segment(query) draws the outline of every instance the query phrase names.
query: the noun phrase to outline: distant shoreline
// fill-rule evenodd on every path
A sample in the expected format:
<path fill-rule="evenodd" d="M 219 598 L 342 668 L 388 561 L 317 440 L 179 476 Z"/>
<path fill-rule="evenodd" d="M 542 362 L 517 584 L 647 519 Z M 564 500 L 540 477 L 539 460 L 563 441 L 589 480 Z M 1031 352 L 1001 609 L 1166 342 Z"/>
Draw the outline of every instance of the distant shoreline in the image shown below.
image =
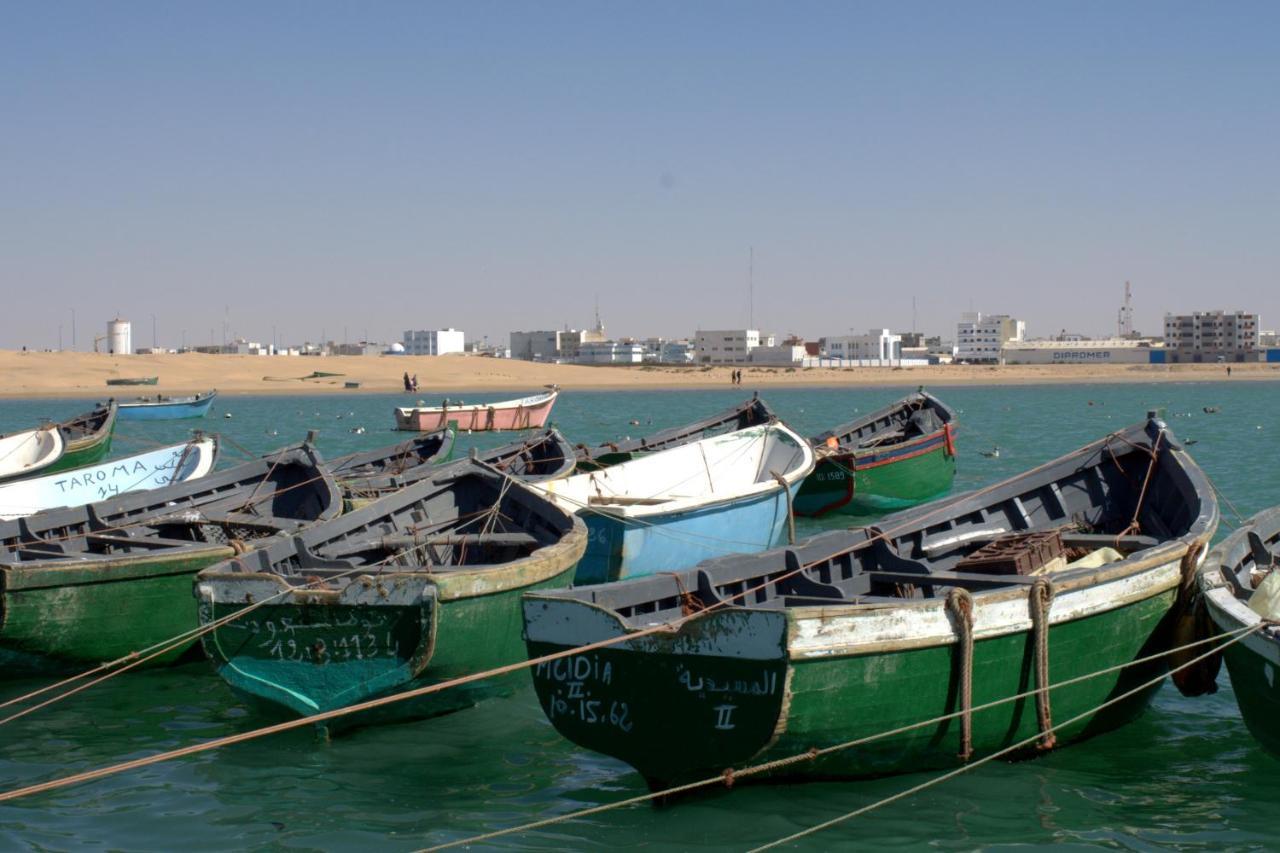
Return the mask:
<path fill-rule="evenodd" d="M 666 365 L 608 366 L 563 365 L 465 356 L 364 356 L 292 357 L 186 354 L 116 356 L 96 353 L 0 351 L 0 398 L 97 398 L 187 394 L 215 389 L 228 394 L 285 395 L 400 393 L 409 402 L 456 392 L 528 392 L 553 383 L 567 390 L 611 390 L 730 389 L 731 366 L 681 367 Z M 792 387 L 948 386 L 1147 383 L 1227 381 L 1226 364 L 1150 365 L 1079 365 L 937 366 L 898 368 L 792 368 L 750 364 L 736 366 L 743 371 L 742 391 Z M 1280 364 L 1233 363 L 1231 381 L 1280 380 Z M 106 386 L 107 378 L 159 376 L 156 386 Z M 420 390 L 416 396 L 403 393 L 402 375 L 418 375 Z M 315 371 L 342 375 L 302 380 Z M 359 388 L 346 389 L 346 382 L 359 382 Z"/>

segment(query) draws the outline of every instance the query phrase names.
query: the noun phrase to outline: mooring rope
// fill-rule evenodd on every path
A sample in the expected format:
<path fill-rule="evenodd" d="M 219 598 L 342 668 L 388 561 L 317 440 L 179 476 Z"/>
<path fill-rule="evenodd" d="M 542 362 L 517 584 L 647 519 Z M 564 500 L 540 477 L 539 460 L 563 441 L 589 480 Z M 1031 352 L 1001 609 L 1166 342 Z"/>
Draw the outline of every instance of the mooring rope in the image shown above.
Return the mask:
<path fill-rule="evenodd" d="M 1051 580 L 1042 576 L 1035 581 L 1030 591 L 1029 599 L 1034 636 L 1037 719 L 1041 734 L 1038 748 L 1045 751 L 1053 749 L 1056 744 L 1052 722 L 1049 687 L 1049 642 L 1050 624 L 1049 613 L 1055 590 Z"/>
<path fill-rule="evenodd" d="M 972 684 L 974 653 L 974 625 L 973 598 L 969 591 L 961 587 L 953 587 L 946 597 L 946 608 L 953 616 L 959 640 L 956 651 L 956 663 L 959 672 L 958 683 L 958 697 L 961 709 L 960 724 L 960 746 L 958 756 L 962 761 L 968 761 L 972 754 Z"/>

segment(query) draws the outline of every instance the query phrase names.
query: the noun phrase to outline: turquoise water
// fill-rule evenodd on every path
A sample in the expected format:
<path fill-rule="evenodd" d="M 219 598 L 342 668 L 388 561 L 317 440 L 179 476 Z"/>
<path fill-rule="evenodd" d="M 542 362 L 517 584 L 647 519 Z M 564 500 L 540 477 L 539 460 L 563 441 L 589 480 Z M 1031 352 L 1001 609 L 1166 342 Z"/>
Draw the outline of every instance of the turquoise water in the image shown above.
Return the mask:
<path fill-rule="evenodd" d="M 411 849 L 634 796 L 645 786 L 624 764 L 576 748 L 561 739 L 544 719 L 531 689 L 435 720 L 360 730 L 324 744 L 305 731 L 287 733 L 0 805 L 0 848 L 167 850 L 260 847 L 294 850 Z M 1121 730 L 1028 762 L 989 764 L 930 790 L 805 840 L 807 850 L 862 841 L 886 848 L 968 849 L 1020 844 L 1147 849 L 1171 847 L 1254 848 L 1274 843 L 1272 803 L 1280 793 L 1280 765 L 1257 749 L 1240 722 L 1224 669 L 1218 695 L 1187 700 L 1166 684 L 1145 717 Z M 1027 386 L 937 389 L 960 413 L 958 490 L 976 487 L 1029 468 L 1163 408 L 1176 435 L 1197 441 L 1190 451 L 1244 516 L 1280 502 L 1280 481 L 1268 466 L 1280 450 L 1280 403 L 1272 384 L 1198 383 L 1173 385 Z M 0 744 L 0 790 L 252 729 L 260 723 L 203 664 L 158 671 L 129 673 L 4 727 Z M 919 774 L 866 782 L 742 786 L 662 807 L 633 807 L 498 840 L 491 846 L 543 849 L 737 849 L 761 844 L 865 805 L 930 778 Z M 184 438 L 193 425 L 219 432 L 255 453 L 319 430 L 318 445 L 327 456 L 393 442 L 391 407 L 405 401 L 398 396 L 220 397 L 207 420 L 192 422 L 119 423 L 117 453 Z M 742 400 L 742 390 L 715 391 L 563 393 L 553 419 L 574 441 L 597 442 L 683 423 Z M 808 435 L 902 396 L 901 388 L 770 390 L 765 396 L 783 418 Z M 41 417 L 65 417 L 87 409 L 86 401 L 7 401 L 0 403 L 0 432 L 27 427 Z M 0 700 L 23 694 L 47 682 L 27 680 L 0 682 Z M 458 449 L 503 443 L 509 436 L 461 436 Z M 800 535 L 848 521 L 800 521 Z M 227 440 L 223 464 L 234 463 L 237 452 Z M 510 396 L 476 394 L 468 402 Z M 978 453 L 998 445 L 998 459 Z"/>

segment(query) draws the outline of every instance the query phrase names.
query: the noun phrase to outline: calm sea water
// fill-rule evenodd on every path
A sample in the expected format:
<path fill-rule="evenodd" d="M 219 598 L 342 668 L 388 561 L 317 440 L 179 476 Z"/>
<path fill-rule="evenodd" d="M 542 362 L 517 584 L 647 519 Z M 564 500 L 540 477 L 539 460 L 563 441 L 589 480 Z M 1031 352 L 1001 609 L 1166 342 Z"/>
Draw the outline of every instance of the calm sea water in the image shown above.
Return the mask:
<path fill-rule="evenodd" d="M 167 850 L 260 847 L 295 850 L 411 849 L 643 793 L 642 780 L 619 762 L 578 749 L 561 739 L 544 719 L 528 686 L 515 695 L 435 720 L 360 730 L 325 744 L 296 731 L 0 806 L 0 848 Z M 1280 765 L 1257 749 L 1241 723 L 1224 669 L 1218 695 L 1187 700 L 1166 684 L 1143 719 L 1119 731 L 1024 763 L 993 763 L 911 798 L 812 837 L 799 846 L 815 849 L 864 841 L 886 848 L 970 849 L 1024 844 L 1133 849 L 1196 847 L 1243 849 L 1274 844 L 1273 804 L 1280 795 Z M 1268 464 L 1280 454 L 1280 398 L 1271 384 L 1200 383 L 1175 385 L 1027 386 L 940 389 L 940 395 L 961 411 L 958 489 L 975 488 L 1052 458 L 1162 408 L 1178 437 L 1196 440 L 1193 456 L 1245 516 L 1280 502 L 1280 481 Z M 203 664 L 127 674 L 5 727 L 0 737 L 0 788 L 10 788 L 251 729 L 260 723 Z M 922 774 L 866 782 L 744 786 L 661 807 L 634 807 L 495 841 L 492 846 L 543 849 L 631 848 L 734 849 L 760 844 L 857 808 L 928 779 Z M 329 456 L 393 442 L 391 409 L 401 396 L 221 397 L 206 421 L 119 425 L 117 451 L 184 439 L 193 425 L 219 432 L 257 454 L 318 429 L 320 449 Z M 563 393 L 554 420 L 574 441 L 596 442 L 679 424 L 742 400 L 744 391 Z M 902 396 L 902 388 L 770 390 L 766 398 L 787 421 L 808 435 Z M 62 418 L 86 409 L 85 401 L 0 401 L 0 432 L 28 426 L 41 417 Z M 16 697 L 46 682 L 0 681 L 0 698 Z M 501 443 L 502 436 L 463 436 L 458 449 Z M 475 402 L 509 395 L 460 395 Z M 223 464 L 238 455 L 228 440 Z M 825 526 L 802 521 L 801 534 Z M 979 454 L 998 445 L 998 459 Z"/>

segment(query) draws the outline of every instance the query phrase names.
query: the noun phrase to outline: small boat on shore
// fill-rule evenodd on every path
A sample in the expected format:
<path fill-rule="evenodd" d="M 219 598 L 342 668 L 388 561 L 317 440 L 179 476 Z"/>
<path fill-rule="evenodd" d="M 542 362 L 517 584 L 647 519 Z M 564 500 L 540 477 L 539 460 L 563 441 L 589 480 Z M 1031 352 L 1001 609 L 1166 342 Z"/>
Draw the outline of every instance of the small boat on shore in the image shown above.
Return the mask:
<path fill-rule="evenodd" d="M 567 585 L 586 546 L 587 532 L 582 522 L 542 495 L 471 459 L 435 468 L 429 476 L 392 495 L 244 557 L 219 563 L 200 572 L 196 587 L 202 625 L 254 608 L 203 636 L 204 648 L 221 676 L 239 694 L 277 711 L 305 715 L 505 665 L 522 659 L 521 593 Z M 510 690 L 525 675 L 513 673 L 390 706 L 385 714 L 395 719 L 429 716 L 469 706 L 485 696 Z"/>
<path fill-rule="evenodd" d="M 864 777 L 950 766 L 1038 737 L 1044 750 L 1118 727 L 1142 713 L 1167 667 L 1164 657 L 1103 673 L 1170 647 L 1178 591 L 1193 578 L 1196 557 L 1215 532 L 1219 511 L 1209 482 L 1162 422 L 1153 418 L 993 486 L 886 517 L 879 525 L 820 534 L 792 548 L 711 560 L 688 570 L 606 585 L 527 594 L 523 605 L 529 657 L 538 657 L 604 641 L 617 643 L 535 666 L 532 677 L 543 710 L 560 733 L 580 746 L 621 759 L 639 771 L 654 790 L 888 733 L 920 722 L 926 725 L 790 764 L 774 776 L 813 778 Z M 1051 720 L 1072 721 L 1055 732 Z M 1074 677 L 1094 676 L 1050 689 Z"/>
<path fill-rule="evenodd" d="M 134 400 L 118 402 L 120 419 L 133 420 L 164 420 L 201 418 L 205 416 L 217 395 L 216 390 L 187 396 L 172 396 L 158 395 L 154 397 L 141 397 Z"/>
<path fill-rule="evenodd" d="M 86 413 L 61 423 L 49 423 L 35 429 L 0 436 L 0 483 L 82 467 L 99 461 L 109 453 L 118 410 L 113 400 Z"/>
<path fill-rule="evenodd" d="M 750 399 L 739 405 L 692 423 L 660 431 L 645 437 L 603 443 L 593 448 L 579 443 L 576 449 L 577 471 L 597 470 L 647 454 L 669 449 L 716 435 L 768 423 L 777 417 L 757 394 Z"/>
<path fill-rule="evenodd" d="M 952 409 L 922 390 L 881 409 L 811 438 L 818 460 L 815 469 L 796 495 L 796 514 L 819 517 L 835 511 L 864 516 L 903 509 L 942 495 L 950 488 L 956 472 L 955 415 Z"/>
<path fill-rule="evenodd" d="M 305 443 L 196 480 L 70 509 L 55 509 L 0 524 L 0 674 L 53 671 L 111 660 L 182 635 L 197 627 L 196 609 L 191 602 L 192 580 L 199 569 L 260 547 L 278 534 L 296 532 L 315 522 L 337 516 L 342 507 L 341 494 L 316 451 Z M 176 642 L 151 664 L 177 661 L 196 641 L 192 638 Z"/>
<path fill-rule="evenodd" d="M 111 378 L 105 380 L 106 386 L 154 386 L 158 384 L 158 376 L 151 376 L 153 377 Z"/>
<path fill-rule="evenodd" d="M 776 421 L 684 444 L 596 470 L 533 486 L 583 518 L 592 536 L 574 582 L 581 584 L 599 583 L 685 568 L 712 556 L 769 549 L 784 539 L 793 492 L 812 470 L 815 458 L 808 442 L 783 424 Z"/>
<path fill-rule="evenodd" d="M 74 507 L 132 492 L 151 490 L 201 478 L 213 469 L 217 455 L 217 440 L 211 437 L 201 437 L 185 443 L 156 449 L 93 466 L 0 484 L 0 520 L 16 518 L 59 507 Z"/>
<path fill-rule="evenodd" d="M 1250 733 L 1272 755 L 1280 757 L 1280 685 L 1275 675 L 1280 668 L 1280 631 L 1275 620 L 1280 620 L 1280 561 L 1280 508 L 1272 508 L 1252 517 L 1215 547 L 1206 558 L 1198 574 L 1199 587 L 1209 616 L 1218 632 L 1233 633 L 1253 629 L 1252 633 L 1226 647 L 1222 653 L 1240 712 Z"/>
<path fill-rule="evenodd" d="M 396 429 L 421 432 L 437 430 L 454 423 L 459 430 L 479 431 L 518 430 L 543 427 L 558 396 L 558 386 L 549 386 L 546 392 L 517 399 L 486 404 L 468 404 L 446 400 L 439 407 L 399 407 L 395 409 Z"/>

